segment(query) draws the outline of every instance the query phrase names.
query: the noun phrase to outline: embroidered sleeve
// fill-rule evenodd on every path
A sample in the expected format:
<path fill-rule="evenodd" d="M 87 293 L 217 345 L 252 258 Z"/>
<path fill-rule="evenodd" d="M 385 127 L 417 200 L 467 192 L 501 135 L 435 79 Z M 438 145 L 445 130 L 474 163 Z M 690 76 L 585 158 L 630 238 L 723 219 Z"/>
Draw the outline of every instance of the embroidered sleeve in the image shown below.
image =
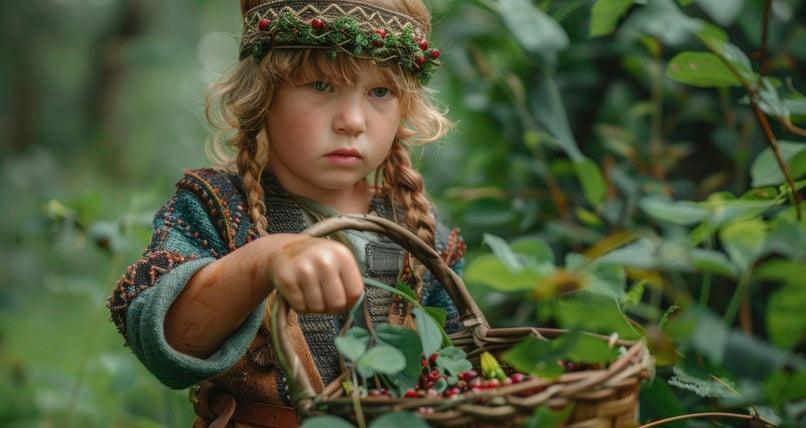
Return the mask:
<path fill-rule="evenodd" d="M 190 192 L 180 189 L 171 199 L 158 210 L 154 217 L 152 239 L 141 258 L 130 265 L 118 281 L 108 302 L 112 320 L 125 339 L 127 339 L 126 314 L 131 302 L 144 291 L 154 286 L 163 275 L 181 264 L 202 258 L 219 258 L 225 250 L 216 230 L 199 200 Z"/>

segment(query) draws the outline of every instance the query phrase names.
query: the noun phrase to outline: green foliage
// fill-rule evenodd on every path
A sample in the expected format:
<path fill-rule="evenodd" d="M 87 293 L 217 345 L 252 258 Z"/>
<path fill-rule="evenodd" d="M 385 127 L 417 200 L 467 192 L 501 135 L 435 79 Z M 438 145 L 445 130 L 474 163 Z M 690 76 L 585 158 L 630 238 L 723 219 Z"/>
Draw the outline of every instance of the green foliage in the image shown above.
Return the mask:
<path fill-rule="evenodd" d="M 444 223 L 461 228 L 468 249 L 465 281 L 494 326 L 547 325 L 645 339 L 660 363 L 653 381 L 641 385 L 641 422 L 693 412 L 745 412 L 749 406 L 775 415 L 783 426 L 803 426 L 802 412 L 806 296 L 801 273 L 806 257 L 806 224 L 796 220 L 794 199 L 752 105 L 756 104 L 766 119 L 797 188 L 806 188 L 804 152 L 806 35 L 803 0 L 774 1 L 770 10 L 765 59 L 761 57 L 763 2 L 734 0 L 462 1 L 429 1 L 435 20 L 433 41 L 446 48 L 432 85 L 458 125 L 449 144 L 432 145 L 413 156 Z M 127 265 L 138 258 L 150 237 L 154 211 L 167 200 L 182 170 L 209 164 L 202 151 L 207 133 L 199 111 L 209 79 L 237 60 L 238 11 L 225 1 L 159 2 L 129 9 L 124 2 L 53 2 L 10 0 L 2 5 L 17 22 L 38 24 L 0 26 L 0 36 L 16 48 L 0 62 L 0 72 L 9 89 L 0 100 L 8 135 L 0 151 L 0 237 L 6 245 L 0 246 L 0 366 L 7 374 L 0 383 L 0 426 L 190 426 L 194 418 L 185 392 L 168 391 L 140 366 L 105 317 L 104 298 Z M 388 384 L 403 389 L 420 368 L 421 338 L 385 326 L 376 332 L 376 343 L 401 350 L 404 367 Z M 444 346 L 442 315 L 426 307 L 419 318 L 432 333 L 429 347 Z M 742 396 L 700 397 L 696 392 L 719 386 L 724 379 Z M 544 427 L 556 420 L 541 408 L 529 422 Z M 406 427 L 422 422 L 411 414 L 389 414 L 390 424 L 407 417 Z M 355 39 L 364 54 L 372 39 Z M 367 354 L 357 339 L 353 356 Z M 413 292 L 397 286 L 396 290 L 413 299 Z M 64 22 L 78 24 L 83 31 L 72 31 Z M 675 375 L 674 366 L 691 378 Z"/>

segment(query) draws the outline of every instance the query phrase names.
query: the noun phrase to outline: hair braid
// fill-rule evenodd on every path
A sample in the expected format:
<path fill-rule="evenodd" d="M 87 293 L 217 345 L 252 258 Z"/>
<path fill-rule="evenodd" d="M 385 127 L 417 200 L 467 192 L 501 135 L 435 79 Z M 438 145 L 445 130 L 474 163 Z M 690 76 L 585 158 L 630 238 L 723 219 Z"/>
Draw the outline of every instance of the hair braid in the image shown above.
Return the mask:
<path fill-rule="evenodd" d="M 405 223 L 407 228 L 412 231 L 427 244 L 433 247 L 435 243 L 436 222 L 431 209 L 431 205 L 425 191 L 423 178 L 416 170 L 412 168 L 411 161 L 403 142 L 395 140 L 388 156 L 382 165 L 384 182 L 382 188 L 390 197 L 393 202 L 399 203 L 405 214 Z M 412 266 L 416 280 L 416 291 L 419 296 L 423 285 L 422 281 L 425 267 L 416 260 L 412 260 Z"/>
<path fill-rule="evenodd" d="M 236 161 L 239 174 L 243 179 L 244 188 L 247 198 L 248 208 L 256 230 L 259 236 L 267 236 L 268 221 L 266 214 L 266 206 L 264 200 L 264 194 L 261 182 L 263 168 L 260 162 L 257 161 L 256 144 L 253 142 L 242 145 L 237 155 Z"/>

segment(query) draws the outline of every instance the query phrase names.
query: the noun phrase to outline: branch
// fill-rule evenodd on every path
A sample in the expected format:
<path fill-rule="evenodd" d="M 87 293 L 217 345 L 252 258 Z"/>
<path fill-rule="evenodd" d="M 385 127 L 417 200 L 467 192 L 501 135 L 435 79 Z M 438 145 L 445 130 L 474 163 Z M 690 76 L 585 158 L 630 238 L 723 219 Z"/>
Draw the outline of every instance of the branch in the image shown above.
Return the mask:
<path fill-rule="evenodd" d="M 788 166 L 784 160 L 782 155 L 776 138 L 766 117 L 758 105 L 758 92 L 736 68 L 733 64 L 723 56 L 721 52 L 714 48 L 713 44 L 705 42 L 706 47 L 719 58 L 719 59 L 737 79 L 745 89 L 747 91 L 751 106 L 773 152 L 779 167 L 792 191 L 797 221 L 802 219 L 800 204 L 801 200 L 800 195 L 791 176 Z"/>
<path fill-rule="evenodd" d="M 708 417 L 712 418 L 717 417 L 722 417 L 742 419 L 760 422 L 766 426 L 776 427 L 777 425 L 757 415 L 750 415 L 729 413 L 713 412 L 709 412 L 707 413 L 695 413 L 676 416 L 656 421 L 641 426 L 638 428 L 648 428 L 665 424 L 675 421 L 686 419 Z"/>
<path fill-rule="evenodd" d="M 772 0 L 764 0 L 763 19 L 762 25 L 761 42 L 759 54 L 760 68 L 759 66 L 760 73 L 761 79 L 766 75 L 767 61 L 767 42 L 769 18 L 769 14 Z"/>

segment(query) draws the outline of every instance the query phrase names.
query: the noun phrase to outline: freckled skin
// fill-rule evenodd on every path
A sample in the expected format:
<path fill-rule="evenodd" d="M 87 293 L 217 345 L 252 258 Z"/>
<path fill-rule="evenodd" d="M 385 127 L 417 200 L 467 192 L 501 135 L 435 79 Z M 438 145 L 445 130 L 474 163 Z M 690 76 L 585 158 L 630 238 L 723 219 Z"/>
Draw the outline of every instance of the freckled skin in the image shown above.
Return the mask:
<path fill-rule="evenodd" d="M 266 117 L 266 128 L 270 143 L 269 167 L 280 182 L 290 192 L 308 197 L 344 213 L 366 213 L 373 195 L 364 181 L 368 174 L 378 168 L 388 154 L 400 126 L 401 115 L 398 97 L 387 89 L 377 70 L 369 69 L 351 86 L 326 85 L 316 81 L 282 86 L 278 91 Z M 201 358 L 208 358 L 242 324 L 250 313 L 276 288 L 297 312 L 342 313 L 360 297 L 364 287 L 356 260 L 348 248 L 335 240 L 285 233 L 264 236 L 232 252 L 202 269 L 194 275 L 168 311 L 164 325 L 166 341 L 178 351 Z M 343 148 L 356 149 L 362 160 L 355 166 L 336 165 L 328 157 L 329 152 Z"/>

